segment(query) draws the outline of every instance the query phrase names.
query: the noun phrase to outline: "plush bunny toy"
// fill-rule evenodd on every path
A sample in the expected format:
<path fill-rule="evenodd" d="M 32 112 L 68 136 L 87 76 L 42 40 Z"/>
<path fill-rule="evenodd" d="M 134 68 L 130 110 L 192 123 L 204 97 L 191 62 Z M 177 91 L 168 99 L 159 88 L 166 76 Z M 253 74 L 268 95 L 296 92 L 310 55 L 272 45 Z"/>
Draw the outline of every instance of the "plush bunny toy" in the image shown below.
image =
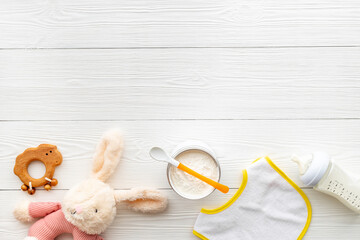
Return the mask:
<path fill-rule="evenodd" d="M 25 240 L 53 240 L 62 233 L 72 233 L 75 240 L 104 240 L 99 235 L 112 223 L 116 215 L 116 206 L 120 203 L 126 204 L 130 209 L 146 213 L 154 213 L 159 212 L 165 209 L 167 204 L 167 198 L 158 191 L 151 189 L 133 189 L 126 191 L 115 190 L 105 183 L 114 171 L 118 163 L 123 151 L 123 143 L 122 138 L 118 131 L 112 131 L 105 134 L 97 147 L 94 160 L 91 178 L 84 181 L 75 186 L 67 192 L 62 204 L 54 202 L 23 202 L 16 207 L 14 213 L 15 217 L 20 221 L 27 222 L 31 221 L 35 218 L 42 218 L 35 222 L 31 227 Z"/>

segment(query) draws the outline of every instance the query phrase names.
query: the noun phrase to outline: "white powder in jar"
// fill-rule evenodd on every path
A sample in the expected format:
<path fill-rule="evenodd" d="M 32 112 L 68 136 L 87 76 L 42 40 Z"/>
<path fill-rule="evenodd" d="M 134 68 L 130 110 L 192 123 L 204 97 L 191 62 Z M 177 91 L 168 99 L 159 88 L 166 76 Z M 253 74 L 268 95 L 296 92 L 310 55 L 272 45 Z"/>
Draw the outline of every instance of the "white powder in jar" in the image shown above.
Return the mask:
<path fill-rule="evenodd" d="M 172 184 L 174 189 L 182 195 L 186 197 L 191 199 L 195 199 L 203 197 L 211 193 L 214 188 L 208 184 L 173 166 L 170 166 L 170 176 Z M 202 150 L 193 150 L 188 150 L 181 153 L 176 157 L 176 160 L 195 171 L 206 177 L 211 179 L 215 181 L 219 181 L 219 169 L 215 161 L 212 156 Z"/>

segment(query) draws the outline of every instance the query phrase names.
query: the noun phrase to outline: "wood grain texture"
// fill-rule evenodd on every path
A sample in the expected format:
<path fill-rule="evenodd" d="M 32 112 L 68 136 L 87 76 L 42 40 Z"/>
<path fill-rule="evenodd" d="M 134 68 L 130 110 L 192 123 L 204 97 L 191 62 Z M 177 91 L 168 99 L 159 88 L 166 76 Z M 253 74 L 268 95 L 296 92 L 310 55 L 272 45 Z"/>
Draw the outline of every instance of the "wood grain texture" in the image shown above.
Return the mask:
<path fill-rule="evenodd" d="M 151 49 L 103 50 L 4 50 L 0 52 L 0 120 L 103 120 L 166 119 L 279 119 L 360 118 L 360 64 L 359 60 L 360 48 L 277 48 L 275 49 Z"/>
<path fill-rule="evenodd" d="M 281 46 L 330 46 L 359 45 L 360 17 L 360 2 L 356 0 L 320 0 L 315 2 L 310 0 L 300 1 L 275 0 L 267 1 L 260 0 L 252 1 L 247 0 L 239 1 L 235 0 L 213 1 L 196 0 L 172 1 L 127 0 L 123 1 L 109 0 L 105 3 L 100 0 L 61 1 L 23 0 L 17 1 L 3 0 L 0 12 L 0 30 L 1 34 L 0 43 L 0 48 L 108 48 L 131 47 L 226 47 Z"/>
<path fill-rule="evenodd" d="M 59 181 L 58 189 L 69 189 L 74 183 L 82 180 L 89 176 L 95 146 L 103 132 L 112 127 L 122 128 L 124 132 L 125 146 L 124 156 L 110 183 L 115 188 L 128 188 L 145 184 L 152 187 L 169 188 L 166 176 L 166 165 L 155 161 L 149 157 L 148 152 L 153 146 L 160 146 L 170 152 L 178 144 L 186 140 L 192 139 L 204 141 L 212 147 L 218 156 L 222 169 L 222 183 L 234 188 L 240 186 L 241 178 L 240 174 L 242 169 L 247 167 L 252 161 L 261 156 L 267 155 L 297 183 L 301 185 L 296 164 L 289 160 L 292 154 L 305 154 L 321 150 L 328 152 L 337 161 L 348 170 L 356 172 L 360 171 L 359 128 L 359 120 L 262 120 L 231 121 L 225 120 L 207 121 L 203 120 L 185 121 L 174 121 L 77 121 L 1 122 L 0 127 L 0 189 L 19 189 L 22 183 L 12 172 L 16 156 L 28 148 L 43 143 L 56 144 L 63 155 L 64 162 L 56 169 L 55 176 Z"/>
<path fill-rule="evenodd" d="M 41 201 L 60 201 L 70 187 L 89 176 L 94 148 L 102 133 L 113 126 L 123 128 L 126 146 L 123 159 L 109 183 L 117 189 L 128 189 L 135 186 L 146 185 L 159 188 L 169 196 L 170 204 L 167 212 L 155 216 L 133 213 L 123 208 L 119 210 L 116 220 L 103 236 L 108 240 L 117 239 L 198 239 L 190 233 L 201 207 L 213 208 L 225 203 L 241 182 L 241 169 L 246 167 L 257 157 L 267 155 L 297 183 L 304 187 L 299 179 L 296 165 L 289 160 L 293 153 L 307 153 L 317 150 L 327 151 L 347 170 L 360 173 L 360 127 L 360 0 L 306 0 L 300 1 L 276 0 L 233 0 L 215 1 L 193 0 L 171 1 L 137 0 L 51 0 L 2 0 L 0 11 L 0 239 L 21 240 L 26 234 L 29 225 L 20 224 L 11 216 L 14 204 L 24 198 Z M 147 151 L 156 144 L 170 151 L 179 143 L 189 139 L 202 140 L 209 144 L 217 154 L 222 167 L 222 182 L 232 188 L 230 194 L 215 192 L 208 198 L 197 201 L 188 201 L 177 196 L 169 187 L 165 174 L 166 166 L 151 160 Z M 19 190 L 21 182 L 12 172 L 16 156 L 27 148 L 44 142 L 57 144 L 64 157 L 64 163 L 55 171 L 60 183 L 50 193 L 40 190 L 33 197 Z M 305 187 L 313 207 L 313 220 L 305 239 L 351 240 L 360 239 L 360 218 L 336 200 Z M 30 167 L 32 173 L 41 175 L 43 170 L 40 164 Z M 64 235 L 58 240 L 71 240 L 72 236 Z"/>
<path fill-rule="evenodd" d="M 226 202 L 235 192 L 234 188 L 228 194 L 216 193 L 205 199 L 196 201 L 186 200 L 180 197 L 170 190 L 162 190 L 169 198 L 169 207 L 164 214 L 152 215 L 145 215 L 131 212 L 123 207 L 119 209 L 117 217 L 115 221 L 102 236 L 106 239 L 144 239 L 148 240 L 159 239 L 172 239 L 176 240 L 185 239 L 199 239 L 192 235 L 192 228 L 195 222 L 196 218 L 202 207 L 211 208 L 217 207 Z M 319 239 L 341 239 L 352 240 L 359 239 L 360 235 L 358 229 L 360 226 L 360 217 L 347 209 L 335 199 L 309 189 L 304 190 L 311 202 L 313 210 L 313 218 L 309 230 L 305 236 L 304 240 L 307 239 L 315 240 Z M 33 201 L 61 201 L 66 191 L 62 190 L 57 190 L 49 193 L 42 191 L 31 197 L 28 196 L 19 191 L 0 191 L 0 214 L 2 214 L 0 221 L 0 236 L 8 240 L 23 239 L 30 225 L 17 222 L 12 215 L 12 210 L 17 201 L 27 198 Z M 73 239 L 69 234 L 56 239 L 63 240 L 68 240 Z"/>

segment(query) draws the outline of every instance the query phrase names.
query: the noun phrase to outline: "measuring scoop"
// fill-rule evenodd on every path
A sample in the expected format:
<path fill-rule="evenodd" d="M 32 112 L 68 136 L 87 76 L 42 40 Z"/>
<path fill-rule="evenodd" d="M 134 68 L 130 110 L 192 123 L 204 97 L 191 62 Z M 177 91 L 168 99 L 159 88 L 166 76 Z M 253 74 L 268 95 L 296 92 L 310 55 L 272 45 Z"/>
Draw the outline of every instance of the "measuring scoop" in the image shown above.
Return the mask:
<path fill-rule="evenodd" d="M 150 156 L 155 160 L 169 163 L 174 166 L 183 171 L 195 177 L 212 186 L 220 191 L 224 193 L 226 193 L 229 191 L 229 187 L 228 187 L 213 180 L 204 176 L 189 168 L 170 156 L 161 148 L 157 147 L 153 147 L 150 151 Z"/>

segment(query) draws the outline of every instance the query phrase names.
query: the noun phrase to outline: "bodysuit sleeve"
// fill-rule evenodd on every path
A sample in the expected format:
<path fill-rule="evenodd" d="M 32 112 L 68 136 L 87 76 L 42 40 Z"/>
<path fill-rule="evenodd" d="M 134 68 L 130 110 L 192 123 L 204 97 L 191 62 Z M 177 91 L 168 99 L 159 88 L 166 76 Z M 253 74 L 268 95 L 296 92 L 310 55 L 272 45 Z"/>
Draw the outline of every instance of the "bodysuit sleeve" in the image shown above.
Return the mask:
<path fill-rule="evenodd" d="M 44 217 L 45 216 L 60 209 L 61 209 L 61 204 L 57 202 L 31 202 L 29 206 L 29 213 L 31 217 L 36 218 Z"/>

